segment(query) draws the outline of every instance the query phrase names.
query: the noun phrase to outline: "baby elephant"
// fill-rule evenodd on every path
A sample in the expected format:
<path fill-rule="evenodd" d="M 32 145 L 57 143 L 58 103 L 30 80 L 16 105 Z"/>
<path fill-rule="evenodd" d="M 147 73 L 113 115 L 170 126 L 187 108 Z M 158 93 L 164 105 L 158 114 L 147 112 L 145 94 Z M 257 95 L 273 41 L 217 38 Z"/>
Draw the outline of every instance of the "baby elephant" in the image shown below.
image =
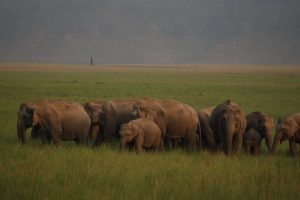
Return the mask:
<path fill-rule="evenodd" d="M 125 147 L 128 143 L 134 142 L 134 146 L 137 153 L 138 153 L 142 152 L 144 148 L 148 148 L 152 147 L 154 151 L 156 151 L 160 148 L 161 142 L 161 131 L 159 127 L 152 121 L 148 119 L 144 118 L 139 118 L 134 120 L 133 120 L 126 124 L 122 125 L 119 132 L 120 136 L 120 150 L 123 151 Z"/>
<path fill-rule="evenodd" d="M 244 150 L 252 155 L 257 156 L 260 151 L 260 147 L 262 138 L 260 134 L 256 129 L 252 128 L 248 130 L 247 130 L 244 135 L 243 138 L 243 144 Z"/>

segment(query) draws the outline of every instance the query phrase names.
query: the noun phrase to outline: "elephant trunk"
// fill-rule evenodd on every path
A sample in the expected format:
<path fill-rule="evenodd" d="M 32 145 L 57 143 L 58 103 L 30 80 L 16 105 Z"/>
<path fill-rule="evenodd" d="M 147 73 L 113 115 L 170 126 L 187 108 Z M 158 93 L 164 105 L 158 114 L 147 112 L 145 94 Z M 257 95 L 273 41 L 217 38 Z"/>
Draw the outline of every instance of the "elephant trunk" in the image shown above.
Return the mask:
<path fill-rule="evenodd" d="M 272 150 L 272 131 L 270 130 L 269 132 L 268 130 L 265 136 L 265 142 L 267 147 L 270 153 Z"/>
<path fill-rule="evenodd" d="M 94 143 L 95 141 L 98 136 L 100 130 L 100 126 L 98 125 L 91 125 L 90 129 L 89 136 L 93 141 Z"/>
<path fill-rule="evenodd" d="M 272 154 L 275 155 L 277 151 L 277 148 L 280 142 L 281 136 L 282 135 L 278 132 L 277 132 L 274 138 L 272 148 Z"/>
<path fill-rule="evenodd" d="M 226 155 L 230 156 L 231 154 L 232 156 L 232 144 L 233 140 L 232 142 L 233 137 L 234 127 L 235 122 L 234 121 L 234 117 L 233 119 L 231 115 L 230 117 L 226 119 L 224 124 L 225 128 L 225 135 L 226 141 L 224 143 L 225 145 L 224 149 L 225 148 Z"/>
<path fill-rule="evenodd" d="M 24 121 L 21 119 L 19 119 L 17 125 L 17 133 L 19 141 L 21 144 L 24 144 L 26 139 L 26 127 Z"/>

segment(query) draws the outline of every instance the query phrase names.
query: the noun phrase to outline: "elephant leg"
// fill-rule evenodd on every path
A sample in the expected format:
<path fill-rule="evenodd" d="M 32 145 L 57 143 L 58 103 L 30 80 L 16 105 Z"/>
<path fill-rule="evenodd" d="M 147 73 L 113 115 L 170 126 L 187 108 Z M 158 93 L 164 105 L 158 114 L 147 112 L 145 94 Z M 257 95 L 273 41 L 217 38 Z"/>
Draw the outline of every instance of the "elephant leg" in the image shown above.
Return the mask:
<path fill-rule="evenodd" d="M 96 139 L 99 132 L 100 126 L 98 125 L 93 125 L 90 127 L 89 134 L 89 135 L 92 141 L 94 142 Z"/>
<path fill-rule="evenodd" d="M 156 152 L 159 150 L 160 150 L 161 141 L 159 136 L 154 143 L 153 147 L 153 151 Z"/>
<path fill-rule="evenodd" d="M 143 148 L 142 148 L 141 144 L 140 144 L 137 142 L 136 141 L 135 148 L 136 153 L 138 153 L 138 154 L 143 152 Z"/>
<path fill-rule="evenodd" d="M 164 141 L 163 137 L 160 137 L 160 142 L 159 147 L 160 151 L 164 151 Z"/>
<path fill-rule="evenodd" d="M 247 142 L 245 142 L 244 145 L 244 151 L 248 154 L 250 154 L 250 147 L 251 147 L 249 143 Z"/>
<path fill-rule="evenodd" d="M 33 127 L 31 131 L 31 137 L 32 139 L 36 139 L 40 137 L 40 128 L 34 127 Z"/>
<path fill-rule="evenodd" d="M 142 153 L 143 151 L 143 146 L 142 148 L 144 141 L 144 139 L 142 135 L 140 134 L 138 134 L 135 139 L 135 148 L 137 153 Z"/>
<path fill-rule="evenodd" d="M 88 130 L 85 131 L 86 134 L 83 134 L 78 137 L 79 141 L 79 144 L 83 146 L 87 146 L 88 142 Z"/>
<path fill-rule="evenodd" d="M 96 147 L 100 146 L 103 142 L 104 141 L 104 137 L 102 133 L 101 134 L 100 130 L 96 137 L 95 142 L 94 140 L 93 146 Z"/>
<path fill-rule="evenodd" d="M 55 146 L 58 147 L 61 145 L 61 138 L 62 132 L 59 130 L 52 130 L 50 133 L 51 138 Z"/>
<path fill-rule="evenodd" d="M 53 142 L 56 147 L 59 147 L 61 144 L 61 140 L 58 136 L 57 138 L 57 135 L 53 135 L 52 133 L 51 137 Z"/>
<path fill-rule="evenodd" d="M 166 145 L 166 149 L 168 150 L 172 149 L 173 145 L 172 147 L 172 142 L 170 138 L 166 137 L 167 138 L 164 138 L 163 142 L 164 140 L 164 145 Z"/>
<path fill-rule="evenodd" d="M 196 150 L 197 145 L 196 142 L 196 134 L 190 134 L 186 139 L 185 137 L 185 142 L 187 142 L 187 147 L 189 152 Z"/>
<path fill-rule="evenodd" d="M 160 147 L 160 143 L 157 144 L 157 143 L 153 145 L 153 151 L 155 152 L 159 151 Z"/>
<path fill-rule="evenodd" d="M 219 142 L 218 143 L 217 142 L 215 146 L 215 150 L 218 154 L 219 153 L 222 151 L 222 147 L 223 143 Z"/>
<path fill-rule="evenodd" d="M 41 132 L 40 130 L 39 136 L 40 134 L 40 138 L 41 140 L 43 145 L 50 144 L 51 142 L 51 136 L 48 134 L 44 132 Z"/>
<path fill-rule="evenodd" d="M 61 123 L 59 119 L 57 118 L 49 118 L 49 119 L 48 123 L 47 123 L 45 128 L 50 136 L 53 143 L 56 147 L 59 147 L 61 145 L 61 141 L 63 133 L 63 128 Z"/>
<path fill-rule="evenodd" d="M 291 156 L 294 156 L 292 157 L 296 156 L 297 152 L 297 145 L 295 141 L 291 139 L 289 139 L 289 147 Z"/>

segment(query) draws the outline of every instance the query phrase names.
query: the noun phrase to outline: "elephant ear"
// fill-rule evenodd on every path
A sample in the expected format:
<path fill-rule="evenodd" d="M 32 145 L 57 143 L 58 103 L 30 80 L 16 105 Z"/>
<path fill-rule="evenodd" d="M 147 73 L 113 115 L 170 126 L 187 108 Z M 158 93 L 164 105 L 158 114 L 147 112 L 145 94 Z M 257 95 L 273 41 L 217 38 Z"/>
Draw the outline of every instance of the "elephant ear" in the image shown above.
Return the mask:
<path fill-rule="evenodd" d="M 295 120 L 291 120 L 290 123 L 291 136 L 294 136 L 297 131 L 299 130 L 299 127 L 296 121 Z"/>
<path fill-rule="evenodd" d="M 132 124 L 134 123 L 130 124 L 130 129 L 131 127 L 132 132 L 133 136 L 132 134 L 133 138 L 137 137 L 140 131 L 140 127 L 136 124 Z"/>
<path fill-rule="evenodd" d="M 23 103 L 22 105 L 21 103 L 20 109 L 18 114 L 20 119 L 20 117 L 21 117 L 25 119 L 26 126 L 30 126 L 31 127 L 33 123 L 33 117 L 35 109 L 33 104 L 29 103 Z"/>
<path fill-rule="evenodd" d="M 32 126 L 34 127 L 40 125 L 40 118 L 36 111 L 34 109 L 33 111 Z"/>
<path fill-rule="evenodd" d="M 93 124 L 100 124 L 100 119 L 102 108 L 101 110 L 102 105 L 100 104 L 89 102 L 85 104 L 84 103 L 84 108 L 88 114 Z"/>
<path fill-rule="evenodd" d="M 30 103 L 22 103 L 20 106 L 19 113 L 26 114 L 31 114 L 32 116 L 34 109 L 34 108 L 32 104 Z"/>
<path fill-rule="evenodd" d="M 274 121 L 273 117 L 267 116 L 266 118 L 266 122 L 268 126 L 268 128 L 273 129 L 274 127 Z"/>
<path fill-rule="evenodd" d="M 145 110 L 146 118 L 150 120 L 155 122 L 156 120 L 156 113 L 155 109 L 154 109 L 150 107 L 145 107 L 144 110 Z"/>

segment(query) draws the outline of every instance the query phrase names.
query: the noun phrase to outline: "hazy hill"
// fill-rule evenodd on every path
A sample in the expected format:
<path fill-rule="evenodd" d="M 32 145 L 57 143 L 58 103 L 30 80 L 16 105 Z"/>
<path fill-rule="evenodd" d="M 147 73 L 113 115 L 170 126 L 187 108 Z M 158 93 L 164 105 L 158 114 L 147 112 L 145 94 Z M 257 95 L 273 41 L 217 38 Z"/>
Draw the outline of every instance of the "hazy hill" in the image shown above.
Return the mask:
<path fill-rule="evenodd" d="M 95 63 L 259 63 L 282 64 L 300 64 L 300 0 L 294 0 L 194 0 L 62 0 L 0 0 L 0 60 L 40 61 L 45 62 L 59 62 L 88 63 L 90 55 L 94 57 Z"/>

